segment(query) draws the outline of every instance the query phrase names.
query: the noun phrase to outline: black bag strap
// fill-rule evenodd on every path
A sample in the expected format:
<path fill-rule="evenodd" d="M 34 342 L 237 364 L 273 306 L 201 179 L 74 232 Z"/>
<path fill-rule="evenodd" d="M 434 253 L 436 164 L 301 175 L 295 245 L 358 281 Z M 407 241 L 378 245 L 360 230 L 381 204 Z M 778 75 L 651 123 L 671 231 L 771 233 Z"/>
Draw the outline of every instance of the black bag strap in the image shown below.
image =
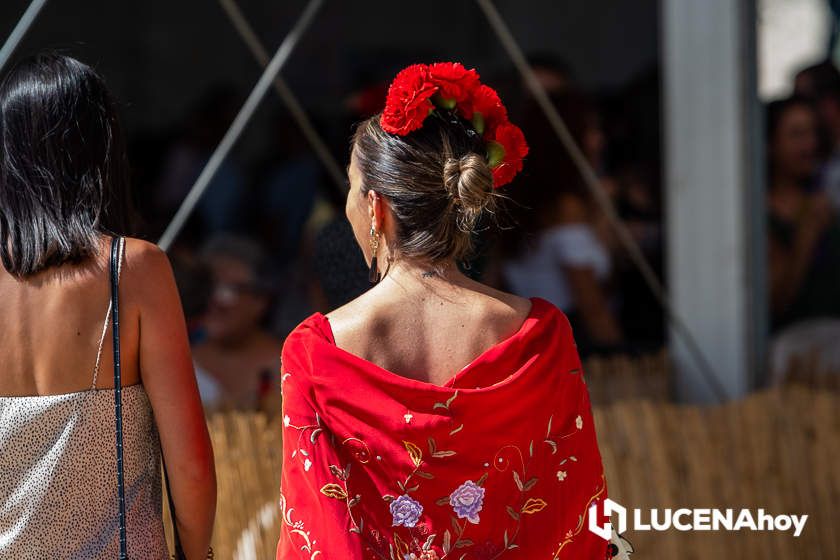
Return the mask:
<path fill-rule="evenodd" d="M 121 394 L 122 389 L 121 378 L 119 321 L 119 280 L 121 263 L 123 256 L 125 240 L 120 237 L 113 237 L 111 244 L 110 271 L 111 285 L 111 299 L 114 363 L 114 381 L 117 459 L 117 475 L 119 510 L 119 526 L 120 560 L 128 560 L 125 501 L 122 401 Z M 175 507 L 164 461 L 163 471 L 172 522 L 175 549 L 174 560 L 187 560 L 181 544 L 177 525 Z"/>
<path fill-rule="evenodd" d="M 121 263 L 124 238 L 114 236 L 111 242 L 110 268 L 111 292 L 114 380 L 116 432 L 117 479 L 119 514 L 118 520 L 119 530 L 120 560 L 127 560 L 127 541 L 124 470 L 123 433 L 121 370 L 120 358 L 119 307 L 119 271 Z"/>

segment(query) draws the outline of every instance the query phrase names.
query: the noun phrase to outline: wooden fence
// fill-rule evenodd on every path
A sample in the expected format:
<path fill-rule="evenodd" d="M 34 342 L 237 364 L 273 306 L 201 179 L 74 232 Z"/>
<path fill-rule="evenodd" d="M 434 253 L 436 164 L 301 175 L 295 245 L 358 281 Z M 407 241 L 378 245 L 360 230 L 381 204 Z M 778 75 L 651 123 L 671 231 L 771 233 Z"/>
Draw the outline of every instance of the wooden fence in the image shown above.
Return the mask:
<path fill-rule="evenodd" d="M 835 509 L 840 502 L 840 392 L 797 386 L 788 386 L 759 393 L 739 401 L 712 407 L 676 405 L 659 400 L 615 399 L 628 393 L 622 389 L 611 395 L 607 388 L 594 412 L 611 498 L 628 507 L 644 509 L 689 507 L 765 509 L 770 514 L 809 514 L 803 536 L 795 539 L 790 533 L 752 532 L 627 532 L 627 536 L 637 550 L 632 559 L 742 559 L 753 558 L 794 559 L 832 559 L 840 556 L 840 516 Z M 273 558 L 280 525 L 277 509 L 281 463 L 280 419 L 269 422 L 264 416 L 238 413 L 211 416 L 209 423 L 216 454 L 219 489 L 219 504 L 214 542 L 217 558 L 243 560 Z M 618 363 L 605 362 L 594 367 L 589 363 L 587 376 L 590 387 Z"/>
<path fill-rule="evenodd" d="M 634 558 L 727 559 L 767 558 L 778 559 L 836 559 L 840 550 L 840 515 L 837 510 L 840 496 L 840 394 L 799 387 L 786 387 L 750 396 L 743 400 L 716 407 L 702 407 L 646 402 L 624 402 L 596 409 L 595 418 L 611 498 L 627 506 L 644 510 L 651 508 L 762 508 L 771 514 L 809 514 L 804 533 L 797 539 L 787 532 L 628 532 L 628 537 L 638 552 Z"/>

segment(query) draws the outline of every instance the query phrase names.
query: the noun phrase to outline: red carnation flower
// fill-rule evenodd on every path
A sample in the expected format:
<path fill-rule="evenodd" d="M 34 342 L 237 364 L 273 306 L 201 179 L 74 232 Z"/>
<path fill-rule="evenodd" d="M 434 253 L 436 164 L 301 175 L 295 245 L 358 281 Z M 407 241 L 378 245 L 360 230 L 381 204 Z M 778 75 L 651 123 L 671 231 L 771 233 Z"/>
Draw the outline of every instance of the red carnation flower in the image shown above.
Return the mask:
<path fill-rule="evenodd" d="M 428 67 L 420 64 L 407 67 L 396 76 L 389 89 L 384 109 L 380 121 L 382 127 L 386 132 L 399 135 L 405 135 L 421 127 L 425 119 L 433 108 L 430 98 L 437 92 L 437 87 L 430 81 Z"/>
<path fill-rule="evenodd" d="M 523 167 L 523 160 L 529 150 L 522 131 L 518 127 L 509 122 L 507 112 L 496 91 L 480 83 L 478 73 L 473 69 L 466 69 L 461 63 L 443 62 L 428 66 L 420 64 L 409 66 L 397 74 L 388 91 L 386 104 L 380 119 L 383 130 L 389 133 L 404 136 L 421 127 L 436 105 L 450 110 L 455 108 L 462 117 L 471 120 L 477 132 L 482 135 L 486 143 L 488 160 L 492 168 L 494 187 L 498 188 L 511 182 Z"/>
<path fill-rule="evenodd" d="M 496 91 L 485 85 L 481 85 L 473 91 L 471 102 L 471 108 L 473 112 L 482 115 L 478 118 L 474 114 L 464 117 L 472 119 L 477 132 L 491 138 L 497 126 L 508 120 L 507 112 Z"/>
<path fill-rule="evenodd" d="M 429 65 L 429 75 L 432 82 L 439 88 L 438 92 L 444 107 L 451 109 L 456 106 L 467 119 L 472 118 L 472 109 L 463 105 L 470 100 L 472 92 L 479 86 L 479 74 L 473 69 L 466 69 L 461 63 L 443 62 Z M 465 108 L 469 110 L 469 116 L 464 112 Z"/>
<path fill-rule="evenodd" d="M 523 168 L 523 159 L 528 153 L 529 149 L 524 136 L 520 128 L 507 121 L 500 124 L 495 130 L 493 141 L 503 147 L 504 153 L 501 161 L 492 169 L 494 188 L 498 188 L 510 183 L 513 179 Z"/>

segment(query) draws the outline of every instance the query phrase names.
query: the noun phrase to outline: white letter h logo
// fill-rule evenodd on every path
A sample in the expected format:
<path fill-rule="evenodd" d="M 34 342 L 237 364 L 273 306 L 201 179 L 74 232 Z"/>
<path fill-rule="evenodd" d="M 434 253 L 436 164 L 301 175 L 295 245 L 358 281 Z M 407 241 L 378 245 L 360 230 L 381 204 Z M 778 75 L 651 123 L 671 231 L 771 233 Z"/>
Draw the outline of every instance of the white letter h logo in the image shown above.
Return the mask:
<path fill-rule="evenodd" d="M 627 511 L 624 507 L 608 498 L 604 502 L 603 507 L 605 516 L 610 517 L 614 514 L 618 514 L 618 533 L 620 534 L 625 532 L 627 528 Z M 612 523 L 608 522 L 602 527 L 597 524 L 598 509 L 597 504 L 593 504 L 589 510 L 589 522 L 588 527 L 591 532 L 599 536 L 603 539 L 609 541 L 612 536 Z"/>

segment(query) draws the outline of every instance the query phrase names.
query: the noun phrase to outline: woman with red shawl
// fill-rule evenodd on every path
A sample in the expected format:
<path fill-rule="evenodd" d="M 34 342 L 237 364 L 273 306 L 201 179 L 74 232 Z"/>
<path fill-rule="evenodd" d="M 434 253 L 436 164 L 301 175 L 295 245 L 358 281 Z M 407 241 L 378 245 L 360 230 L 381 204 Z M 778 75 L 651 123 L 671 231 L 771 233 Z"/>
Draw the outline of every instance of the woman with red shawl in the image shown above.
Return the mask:
<path fill-rule="evenodd" d="M 309 317 L 287 338 L 282 355 L 284 462 L 281 502 L 284 521 L 276 558 L 280 559 L 488 560 L 498 558 L 602 559 L 608 556 L 608 542 L 588 530 L 590 507 L 606 499 L 606 488 L 587 391 L 569 323 L 561 312 L 543 299 L 527 300 L 491 289 L 467 278 L 455 265 L 468 254 L 479 219 L 495 210 L 499 187 L 513 180 L 528 149 L 521 131 L 507 120 L 507 113 L 493 90 L 480 84 L 477 73 L 454 63 L 409 66 L 394 79 L 384 112 L 360 124 L 355 134 L 349 171 L 347 214 L 369 267 L 374 288 L 338 310 Z"/>

